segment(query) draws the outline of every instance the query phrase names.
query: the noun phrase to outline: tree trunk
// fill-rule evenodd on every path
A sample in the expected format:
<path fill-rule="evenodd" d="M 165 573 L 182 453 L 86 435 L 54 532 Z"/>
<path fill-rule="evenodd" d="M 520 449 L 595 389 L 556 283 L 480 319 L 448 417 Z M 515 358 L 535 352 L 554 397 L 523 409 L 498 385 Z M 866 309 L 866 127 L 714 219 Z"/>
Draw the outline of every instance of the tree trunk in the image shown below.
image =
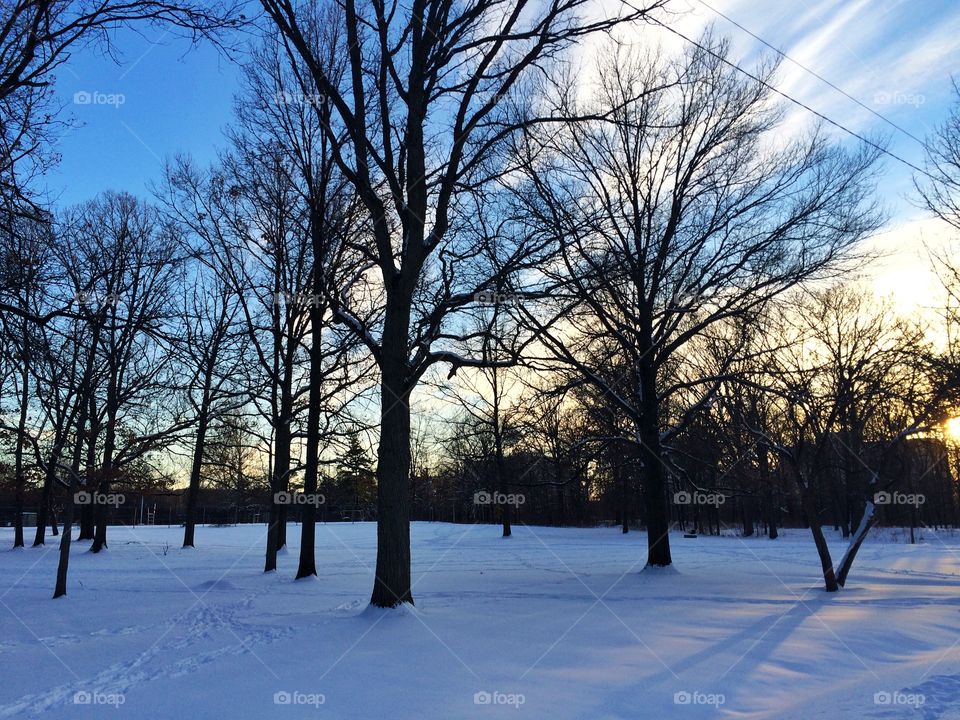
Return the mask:
<path fill-rule="evenodd" d="M 658 567 L 670 566 L 672 562 L 669 539 L 669 510 L 667 505 L 666 480 L 664 469 L 660 463 L 658 449 L 645 450 L 644 464 L 646 469 L 644 494 L 647 511 L 648 553 L 647 565 Z"/>
<path fill-rule="evenodd" d="M 24 502 L 22 481 L 18 481 L 16 486 L 15 499 L 15 519 L 14 523 L 15 527 L 13 548 L 24 547 L 23 514 Z"/>
<path fill-rule="evenodd" d="M 290 507 L 286 505 L 282 505 L 278 507 L 277 536 L 277 548 L 278 552 L 287 546 L 287 528 L 289 517 Z M 288 482 L 283 482 L 283 487 L 284 491 L 288 491 L 289 487 Z"/>
<path fill-rule="evenodd" d="M 917 516 L 916 505 L 912 504 L 909 511 L 910 519 L 910 544 L 916 544 L 915 532 L 917 525 Z"/>
<path fill-rule="evenodd" d="M 669 536 L 670 522 L 667 492 L 667 479 L 661 455 L 660 435 L 656 386 L 656 371 L 651 367 L 643 367 L 640 372 L 642 385 L 640 389 L 641 408 L 638 432 L 640 442 L 644 473 L 644 499 L 646 510 L 648 549 L 647 566 L 666 567 L 672 564 Z"/>
<path fill-rule="evenodd" d="M 45 475 L 41 498 L 41 500 L 38 506 L 36 527 L 33 547 L 45 546 L 45 536 L 46 528 L 50 506 L 50 491 L 52 483 L 51 472 L 49 466 Z"/>
<path fill-rule="evenodd" d="M 92 505 L 83 505 L 80 509 L 80 526 L 77 540 L 93 540 L 95 536 L 95 523 L 93 509 Z M 93 485 L 85 484 L 83 488 L 88 490 Z"/>
<path fill-rule="evenodd" d="M 805 487 L 801 487 L 801 496 L 803 504 L 821 563 L 826 592 L 835 592 L 840 588 L 834 573 L 832 560 L 828 546 L 824 536 L 817 512 L 815 499 L 813 495 L 813 491 Z"/>
<path fill-rule="evenodd" d="M 321 338 L 323 314 L 320 308 L 314 305 L 311 309 L 311 342 L 309 402 L 306 433 L 306 453 L 304 473 L 304 492 L 308 497 L 308 502 L 302 507 L 301 540 L 299 563 L 296 579 L 317 575 L 315 552 L 316 520 L 317 506 L 309 501 L 317 494 L 318 486 L 320 434 L 320 422 L 322 394 L 321 380 L 323 375 Z"/>
<path fill-rule="evenodd" d="M 205 398 L 200 409 L 190 476 L 186 508 L 183 547 L 195 547 L 195 535 L 196 509 L 199 492 L 206 432 L 207 432 L 209 408 Z"/>
<path fill-rule="evenodd" d="M 51 508 L 53 500 L 53 491 L 57 470 L 62 452 L 62 445 L 58 444 L 54 448 L 47 461 L 47 468 L 45 474 L 40 503 L 38 509 L 36 531 L 33 546 L 36 547 L 45 545 L 45 534 L 48 517 L 54 531 L 56 527 Z"/>
<path fill-rule="evenodd" d="M 74 510 L 74 494 L 77 490 L 78 486 L 75 479 L 75 475 L 71 474 L 68 495 L 66 502 L 63 531 L 60 543 L 60 549 L 55 590 L 53 599 L 66 595 L 66 587 Z"/>
<path fill-rule="evenodd" d="M 270 504 L 268 515 L 268 525 L 266 543 L 264 572 L 269 572 L 276 571 L 277 567 L 277 555 L 278 551 L 277 542 L 277 527 L 279 523 L 279 506 L 276 501 L 274 496 L 276 493 L 271 492 Z"/>
<path fill-rule="evenodd" d="M 95 522 L 92 505 L 83 505 L 80 509 L 80 525 L 77 540 L 89 540 L 93 541 L 95 536 Z M 84 489 L 88 491 L 93 487 L 85 479 Z"/>
<path fill-rule="evenodd" d="M 113 459 L 115 448 L 118 404 L 114 396 L 109 396 L 108 401 L 108 419 L 105 436 L 99 488 L 99 492 L 104 496 L 110 493 L 111 479 L 113 472 Z M 93 504 L 96 523 L 96 530 L 91 552 L 98 553 L 107 547 L 107 535 L 108 505 L 105 501 Z"/>
<path fill-rule="evenodd" d="M 500 516 L 502 527 L 502 537 L 510 537 L 512 533 L 511 524 L 511 505 L 505 501 L 508 493 L 508 489 L 503 452 L 503 444 L 500 430 L 498 428 L 495 440 L 496 445 L 495 450 L 496 455 L 495 459 L 498 485 L 498 489 L 501 495 L 501 500 L 505 500 L 500 505 Z"/>
<path fill-rule="evenodd" d="M 96 443 L 98 434 L 92 425 L 87 435 L 84 489 L 90 492 L 97 490 L 94 486 L 96 459 Z M 95 540 L 95 524 L 94 509 L 92 504 L 88 504 L 81 507 L 80 511 L 81 519 L 78 540 Z M 96 410 L 93 399 L 90 404 L 89 418 L 96 418 Z"/>
<path fill-rule="evenodd" d="M 615 457 L 613 460 L 613 465 L 615 476 L 615 480 L 619 493 L 621 529 L 621 534 L 628 534 L 630 515 L 626 475 L 619 459 Z"/>
<path fill-rule="evenodd" d="M 848 575 L 858 551 L 873 525 L 876 523 L 875 506 L 871 499 L 867 499 L 865 506 L 864 513 L 847 549 L 839 565 L 839 570 L 837 576 L 837 582 L 841 587 L 844 586 Z"/>
<path fill-rule="evenodd" d="M 741 501 L 741 505 L 743 529 L 743 537 L 753 537 L 755 533 L 755 528 L 753 518 L 753 502 L 752 498 L 743 498 Z"/>
<path fill-rule="evenodd" d="M 289 488 L 289 479 L 291 463 L 291 448 L 292 438 L 291 425 L 293 417 L 293 382 L 294 352 L 292 343 L 288 343 L 280 392 L 281 399 L 279 427 L 276 434 L 276 458 L 274 468 L 280 492 L 287 492 Z M 290 506 L 283 504 L 276 507 L 275 545 L 277 552 L 287 546 L 287 528 Z"/>
<path fill-rule="evenodd" d="M 403 603 L 414 603 L 411 591 L 410 570 L 409 477 L 411 457 L 410 446 L 410 418 L 407 358 L 409 307 L 402 299 L 393 303 L 400 305 L 400 310 L 389 308 L 383 335 L 381 375 L 381 421 L 377 471 L 378 489 L 377 557 L 375 581 L 370 604 L 379 607 L 395 607 Z"/>
<path fill-rule="evenodd" d="M 563 527 L 566 521 L 565 514 L 565 508 L 564 487 L 561 483 L 560 485 L 561 479 L 558 472 L 556 478 L 557 484 L 556 489 L 557 501 L 559 509 L 559 521 L 558 526 Z"/>
<path fill-rule="evenodd" d="M 14 523 L 15 529 L 14 548 L 24 547 L 23 517 L 24 501 L 24 492 L 26 480 L 23 458 L 28 407 L 29 376 L 27 368 L 27 358 L 24 356 L 24 366 L 21 379 L 21 403 L 18 421 L 18 430 L 15 448 L 15 518 Z M 26 342 L 26 334 L 23 338 Z"/>
<path fill-rule="evenodd" d="M 81 456 L 86 440 L 88 407 L 86 397 L 79 401 L 82 403 L 77 423 L 77 428 L 64 517 L 55 590 L 53 599 L 66 595 L 67 589 L 66 585 L 69 562 L 73 519 L 74 515 L 74 496 L 78 489 L 78 480 L 81 463 Z"/>
<path fill-rule="evenodd" d="M 275 440 L 275 454 L 273 472 L 271 479 L 271 499 L 264 572 L 269 572 L 277 570 L 277 553 L 285 542 L 285 533 L 281 533 L 281 526 L 286 524 L 286 512 L 287 506 L 279 504 L 276 497 L 277 493 L 283 493 L 287 491 L 290 462 L 291 439 L 290 435 L 289 416 L 285 413 L 281 413 L 281 419 L 276 429 Z"/>

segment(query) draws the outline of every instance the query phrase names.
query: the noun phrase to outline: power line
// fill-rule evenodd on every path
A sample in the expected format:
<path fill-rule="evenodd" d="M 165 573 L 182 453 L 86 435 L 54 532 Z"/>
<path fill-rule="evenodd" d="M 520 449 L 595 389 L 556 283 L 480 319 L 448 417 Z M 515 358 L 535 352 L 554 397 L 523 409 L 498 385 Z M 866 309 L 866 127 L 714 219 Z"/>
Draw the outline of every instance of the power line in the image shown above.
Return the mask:
<path fill-rule="evenodd" d="M 696 0 L 701 4 L 719 16 L 723 18 L 756 40 L 830 87 L 900 132 L 922 145 L 926 148 L 926 142 L 879 112 L 870 107 L 829 80 L 765 40 L 727 15 L 715 8 L 704 0 Z"/>
<path fill-rule="evenodd" d="M 651 17 L 647 19 L 702 50 L 718 60 L 743 74 L 787 100 L 791 102 L 862 142 L 936 182 L 942 182 L 943 178 L 938 178 L 915 164 L 892 152 L 875 142 L 850 129 L 826 115 L 816 110 L 805 103 L 793 97 L 713 50 L 699 43 L 672 27 L 655 18 Z"/>

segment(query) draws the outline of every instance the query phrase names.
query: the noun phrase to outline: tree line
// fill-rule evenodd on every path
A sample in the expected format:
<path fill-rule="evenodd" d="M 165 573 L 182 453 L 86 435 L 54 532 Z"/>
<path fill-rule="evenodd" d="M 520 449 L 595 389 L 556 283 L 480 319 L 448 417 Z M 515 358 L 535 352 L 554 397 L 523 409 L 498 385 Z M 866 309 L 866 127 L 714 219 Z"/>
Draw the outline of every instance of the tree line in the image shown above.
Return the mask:
<path fill-rule="evenodd" d="M 865 244 L 887 220 L 875 193 L 885 149 L 876 142 L 839 139 L 819 123 L 788 130 L 773 57 L 740 68 L 727 41 L 710 30 L 675 53 L 633 42 L 644 27 L 669 21 L 659 0 L 601 10 L 585 0 L 511 0 L 309 3 L 263 0 L 253 18 L 231 3 L 23 2 L 5 10 L 0 38 L 0 239 L 0 396 L 6 472 L 15 500 L 15 546 L 24 546 L 23 516 L 28 489 L 38 498 L 35 545 L 44 545 L 55 506 L 63 505 L 56 597 L 65 594 L 74 520 L 95 554 L 104 549 L 118 489 L 184 490 L 184 548 L 197 544 L 198 502 L 205 485 L 267 503 L 264 571 L 274 571 L 293 516 L 301 532 L 298 578 L 314 575 L 317 510 L 330 492 L 376 517 L 378 549 L 371 603 L 387 608 L 412 601 L 410 523 L 413 517 L 470 521 L 496 518 L 509 537 L 513 521 L 594 522 L 615 517 L 626 532 L 637 519 L 647 531 L 647 566 L 671 565 L 670 530 L 677 522 L 692 532 L 737 523 L 745 536 L 798 521 L 811 529 L 828 592 L 844 585 L 861 543 L 881 517 L 954 524 L 957 495 L 943 427 L 957 407 L 960 270 L 949 254 L 930 254 L 946 298 L 935 323 L 902 317 L 867 291 L 855 273 L 870 257 Z M 59 121 L 50 90 L 52 75 L 76 46 L 109 41 L 112 27 L 155 22 L 215 44 L 244 67 L 233 121 L 216 161 L 203 167 L 187 156 L 169 159 L 148 200 L 117 190 L 67 209 L 46 201 L 35 182 L 55 159 L 50 130 Z M 933 214 L 960 230 L 960 112 L 956 108 L 931 137 L 915 195 Z M 835 563 L 821 528 L 826 521 L 842 529 L 849 548 Z M 597 47 L 594 61 L 577 63 L 576 50 Z M 363 437 L 374 445 L 373 478 Z M 939 500 L 921 511 L 918 495 Z"/>

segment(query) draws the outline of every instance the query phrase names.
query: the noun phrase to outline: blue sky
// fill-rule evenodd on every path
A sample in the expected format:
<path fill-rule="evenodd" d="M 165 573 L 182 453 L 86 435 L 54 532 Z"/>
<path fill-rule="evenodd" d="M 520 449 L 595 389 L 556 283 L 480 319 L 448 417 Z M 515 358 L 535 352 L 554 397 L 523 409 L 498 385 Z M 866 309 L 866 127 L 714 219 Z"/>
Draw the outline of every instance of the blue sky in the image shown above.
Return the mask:
<path fill-rule="evenodd" d="M 713 21 L 718 32 L 731 36 L 740 57 L 749 58 L 766 48 L 709 8 L 718 10 L 909 132 L 921 139 L 943 118 L 952 100 L 951 72 L 960 72 L 960 2 L 951 0 L 680 0 L 692 13 L 680 23 L 687 29 Z M 781 64 L 778 88 L 858 133 L 887 140 L 890 151 L 915 164 L 922 164 L 923 153 L 920 144 L 892 127 L 785 58 Z M 897 222 L 920 215 L 906 196 L 912 191 L 911 169 L 888 157 L 881 193 Z M 812 121 L 809 112 L 798 108 L 792 111 L 792 121 L 799 124 Z"/>
<path fill-rule="evenodd" d="M 232 99 L 240 81 L 237 67 L 207 44 L 191 50 L 188 43 L 158 29 L 145 28 L 143 35 L 127 29 L 115 34 L 116 46 L 121 54 L 117 63 L 92 48 L 76 52 L 57 74 L 56 93 L 72 125 L 57 143 L 61 158 L 58 169 L 48 177 L 48 189 L 63 205 L 83 201 L 106 189 L 123 189 L 146 196 L 148 184 L 160 180 L 163 160 L 177 153 L 189 153 L 202 160 L 212 160 L 222 140 L 222 129 L 231 121 Z"/>
<path fill-rule="evenodd" d="M 116 34 L 116 45 L 121 54 L 119 64 L 91 48 L 76 52 L 58 73 L 56 91 L 74 125 L 59 141 L 62 164 L 48 179 L 49 191 L 65 204 L 81 201 L 105 189 L 125 189 L 146 195 L 149 182 L 159 180 L 162 159 L 184 151 L 204 161 L 212 158 L 222 141 L 222 128 L 230 122 L 232 95 L 238 87 L 238 69 L 208 46 L 189 51 L 187 44 L 162 30 L 145 28 L 143 36 L 127 29 Z M 721 11 L 920 138 L 945 114 L 950 98 L 950 72 L 960 72 L 960 3 L 955 0 L 675 0 L 676 27 L 693 36 L 709 22 L 734 40 L 736 52 L 747 64 L 763 48 L 755 40 L 713 12 L 705 3 Z M 797 67 L 784 60 L 778 87 L 854 130 L 887 137 L 892 151 L 917 164 L 922 156 L 919 145 Z M 904 197 L 910 190 L 911 170 L 890 159 L 881 194 L 898 222 L 920 215 Z M 681 41 L 661 30 L 643 33 L 667 46 Z M 808 123 L 809 115 L 798 109 L 790 123 Z"/>

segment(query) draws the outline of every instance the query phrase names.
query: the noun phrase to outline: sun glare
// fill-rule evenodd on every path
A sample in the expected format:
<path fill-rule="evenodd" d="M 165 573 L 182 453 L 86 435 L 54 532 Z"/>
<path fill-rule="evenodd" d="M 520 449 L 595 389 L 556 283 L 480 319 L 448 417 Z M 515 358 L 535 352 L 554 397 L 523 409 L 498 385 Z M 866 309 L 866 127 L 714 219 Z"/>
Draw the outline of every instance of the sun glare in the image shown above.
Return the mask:
<path fill-rule="evenodd" d="M 960 416 L 959 416 L 948 419 L 944 424 L 946 432 L 950 439 L 960 443 Z"/>

